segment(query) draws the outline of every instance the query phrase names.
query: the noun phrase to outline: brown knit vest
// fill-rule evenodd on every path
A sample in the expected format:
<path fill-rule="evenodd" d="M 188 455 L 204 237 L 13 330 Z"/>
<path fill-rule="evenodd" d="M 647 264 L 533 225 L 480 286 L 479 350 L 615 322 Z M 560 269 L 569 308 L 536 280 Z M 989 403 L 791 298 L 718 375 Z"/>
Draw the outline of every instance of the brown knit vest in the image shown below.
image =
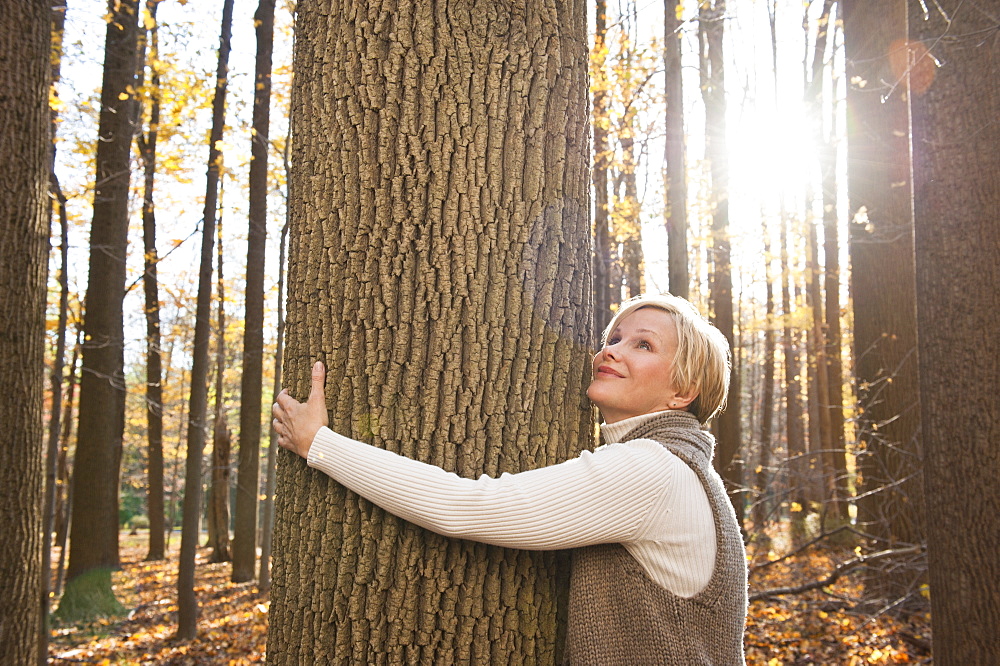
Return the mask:
<path fill-rule="evenodd" d="M 745 553 L 738 523 L 722 482 L 711 463 L 715 441 L 690 413 L 672 411 L 654 418 L 631 431 L 624 440 L 651 439 L 661 443 L 696 472 L 706 491 L 715 521 L 717 550 L 713 573 L 705 589 L 689 599 L 677 596 L 651 580 L 636 560 L 619 544 L 599 545 L 573 550 L 567 644 L 568 659 L 571 666 L 647 665 L 744 664 L 743 637 L 747 607 L 747 575 Z"/>

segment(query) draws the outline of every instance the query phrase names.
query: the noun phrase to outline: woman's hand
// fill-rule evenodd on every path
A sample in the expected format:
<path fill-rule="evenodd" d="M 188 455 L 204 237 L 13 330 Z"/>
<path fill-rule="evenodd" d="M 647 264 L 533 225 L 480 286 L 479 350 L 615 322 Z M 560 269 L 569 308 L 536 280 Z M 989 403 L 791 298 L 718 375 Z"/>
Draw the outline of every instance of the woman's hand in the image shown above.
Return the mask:
<path fill-rule="evenodd" d="M 278 444 L 306 459 L 313 440 L 320 428 L 329 424 L 324 391 L 325 368 L 321 362 L 316 362 L 312 369 L 310 395 L 305 403 L 300 403 L 290 396 L 284 388 L 280 391 L 272 408 L 273 426 L 278 436 Z"/>

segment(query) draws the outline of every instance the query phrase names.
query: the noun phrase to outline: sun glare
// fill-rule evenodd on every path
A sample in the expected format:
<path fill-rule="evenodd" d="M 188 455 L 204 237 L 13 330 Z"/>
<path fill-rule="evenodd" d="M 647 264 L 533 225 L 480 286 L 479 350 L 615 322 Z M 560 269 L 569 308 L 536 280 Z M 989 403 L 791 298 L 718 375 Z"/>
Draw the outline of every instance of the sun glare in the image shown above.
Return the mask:
<path fill-rule="evenodd" d="M 729 133 L 731 196 L 740 199 L 743 205 L 760 209 L 778 201 L 781 196 L 792 197 L 802 195 L 818 166 L 816 149 L 804 116 L 797 108 L 775 113 L 772 109 L 746 108 L 739 121 Z"/>

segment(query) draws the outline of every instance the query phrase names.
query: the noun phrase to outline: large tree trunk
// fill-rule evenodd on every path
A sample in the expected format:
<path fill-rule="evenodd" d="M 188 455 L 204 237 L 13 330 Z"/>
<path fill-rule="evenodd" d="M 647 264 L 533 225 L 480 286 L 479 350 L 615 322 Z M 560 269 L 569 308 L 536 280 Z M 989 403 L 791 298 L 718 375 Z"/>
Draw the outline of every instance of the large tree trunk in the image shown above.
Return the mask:
<path fill-rule="evenodd" d="M 109 3 L 96 161 L 97 170 L 90 241 L 89 281 L 85 300 L 84 332 L 77 446 L 74 467 L 74 483 L 67 585 L 58 612 L 65 618 L 119 613 L 124 610 L 113 596 L 109 571 L 118 567 L 118 508 L 119 476 L 124 424 L 125 394 L 122 303 L 125 289 L 131 147 L 137 107 L 134 97 L 138 31 L 138 0 L 125 0 Z"/>
<path fill-rule="evenodd" d="M 591 297 L 587 167 L 586 7 L 582 2 L 437 6 L 421 2 L 359 3 L 333 11 L 329 0 L 299 3 L 292 114 L 294 126 L 286 377 L 292 395 L 303 396 L 314 359 L 324 360 L 330 369 L 331 426 L 346 434 L 440 466 L 466 477 L 524 470 L 570 458 L 592 439 L 591 409 L 582 395 L 590 374 Z M 556 554 L 517 551 L 444 538 L 394 518 L 281 451 L 268 653 L 270 663 L 553 663 L 559 660 L 566 564 Z"/>
<path fill-rule="evenodd" d="M 146 5 L 152 25 L 147 31 L 150 69 L 149 101 L 150 109 L 148 133 L 139 136 L 139 146 L 144 168 L 144 193 L 142 214 L 144 253 L 144 267 L 143 282 L 145 306 L 147 372 L 146 387 L 147 438 L 148 442 L 147 507 L 149 522 L 149 549 L 145 560 L 159 560 L 164 558 L 164 514 L 163 413 L 163 386 L 160 325 L 160 307 L 157 274 L 158 255 L 157 251 L 154 195 L 157 139 L 160 120 L 160 83 L 156 11 L 161 0 L 147 0 Z"/>
<path fill-rule="evenodd" d="M 905 90 L 906 52 L 906 0 L 875 4 L 853 0 L 844 5 L 844 35 L 847 66 L 849 237 L 851 295 L 854 315 L 854 373 L 858 401 L 857 434 L 858 491 L 857 522 L 861 529 L 875 537 L 871 547 L 877 550 L 915 545 L 924 541 L 917 363 L 910 164 L 909 121 Z M 923 569 L 895 560 L 865 577 L 869 595 L 894 600 L 913 592 Z"/>
<path fill-rule="evenodd" d="M 212 280 L 212 269 L 219 176 L 222 157 L 219 147 L 225 122 L 225 107 L 233 9 L 233 0 L 224 0 L 215 93 L 213 104 L 213 122 L 209 142 L 209 153 L 203 223 L 190 391 L 181 546 L 178 573 L 178 638 L 191 639 L 196 636 L 198 607 L 194 589 L 195 561 L 201 510 L 202 489 L 201 468 L 206 433 L 208 366 Z"/>
<path fill-rule="evenodd" d="M 739 521 L 742 527 L 744 514 L 744 496 L 742 492 L 742 463 L 738 456 L 741 446 L 741 398 L 740 379 L 737 363 L 738 350 L 735 346 L 729 227 L 728 160 L 726 149 L 726 105 L 723 48 L 725 0 L 716 0 L 701 4 L 699 11 L 699 31 L 702 90 L 706 113 L 706 158 L 710 164 L 712 186 L 712 266 L 711 299 L 714 324 L 725 336 L 733 352 L 733 370 L 730 379 L 727 407 L 717 419 L 718 448 L 716 452 L 715 465 L 725 480 Z"/>
<path fill-rule="evenodd" d="M 913 2 L 908 6 L 910 38 L 918 41 L 911 56 L 910 85 L 914 198 L 914 239 L 922 428 L 924 444 L 928 547 L 935 663 L 946 664 L 994 663 L 1000 651 L 1000 495 L 997 479 L 1000 475 L 1000 393 L 996 389 L 1000 376 L 1000 233 L 1000 123 L 1000 79 L 998 75 L 997 15 L 981 5 L 942 0 L 923 14 Z"/>
<path fill-rule="evenodd" d="M 267 211 L 267 173 L 269 141 L 269 109 L 271 93 L 271 70 L 275 0 L 261 0 L 254 16 L 255 20 L 257 43 L 251 149 L 248 246 L 245 297 L 245 320 L 241 387 L 239 453 L 233 551 L 232 579 L 235 583 L 249 581 L 255 576 L 258 495 L 260 491 L 259 482 L 263 364 L 264 283 Z"/>
<path fill-rule="evenodd" d="M 28 664 L 38 662 L 42 627 L 39 605 L 42 586 L 42 497 L 44 478 L 42 450 L 45 319 L 49 241 L 47 196 L 49 183 L 50 152 L 48 95 L 50 79 L 50 2 L 16 0 L 0 10 L 0 134 L 0 154 L 10 156 L 0 174 L 0 280 L 0 393 L 4 397 L 0 413 L 5 438 L 0 448 L 0 572 L 4 590 L 0 598 L 0 664 Z"/>
<path fill-rule="evenodd" d="M 687 235 L 687 172 L 685 151 L 681 49 L 681 22 L 678 16 L 679 0 L 665 0 L 664 8 L 665 132 L 666 193 L 665 198 L 665 222 L 668 239 L 668 271 L 669 289 L 672 294 L 685 298 L 689 296 L 688 254 Z"/>

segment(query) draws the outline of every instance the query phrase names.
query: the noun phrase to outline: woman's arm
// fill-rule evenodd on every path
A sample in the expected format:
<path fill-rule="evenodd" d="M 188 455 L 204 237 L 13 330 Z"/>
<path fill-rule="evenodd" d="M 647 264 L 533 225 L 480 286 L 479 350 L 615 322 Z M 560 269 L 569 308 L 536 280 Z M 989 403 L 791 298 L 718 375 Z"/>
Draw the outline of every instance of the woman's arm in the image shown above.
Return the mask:
<path fill-rule="evenodd" d="M 559 549 L 600 543 L 627 542 L 640 532 L 647 515 L 661 504 L 678 461 L 654 441 L 610 445 L 561 464 L 495 478 L 464 479 L 436 467 L 338 435 L 325 427 L 324 367 L 318 363 L 313 368 L 311 393 L 306 403 L 299 403 L 282 390 L 272 411 L 280 445 L 307 459 L 310 464 L 389 512 L 441 534 L 505 546 L 532 549 Z"/>
<path fill-rule="evenodd" d="M 367 499 L 398 516 L 443 535 L 464 538 L 502 546 L 541 550 L 577 547 L 599 543 L 628 542 L 640 531 L 650 510 L 659 505 L 671 482 L 672 456 L 654 441 L 611 445 L 560 464 L 492 479 L 485 475 L 476 480 L 465 479 L 436 467 L 342 436 L 326 428 L 319 429 L 308 456 L 309 465 L 320 470 Z"/>

